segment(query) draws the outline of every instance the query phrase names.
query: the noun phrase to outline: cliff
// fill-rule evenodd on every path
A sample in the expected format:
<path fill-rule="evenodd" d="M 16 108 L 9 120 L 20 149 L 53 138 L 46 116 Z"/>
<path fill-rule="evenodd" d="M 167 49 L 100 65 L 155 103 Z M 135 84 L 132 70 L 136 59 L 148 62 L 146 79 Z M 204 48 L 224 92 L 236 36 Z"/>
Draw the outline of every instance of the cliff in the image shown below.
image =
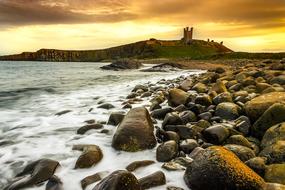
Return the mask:
<path fill-rule="evenodd" d="M 231 52 L 233 51 L 224 46 L 218 43 L 214 42 L 208 42 L 200 40 L 193 40 L 190 45 L 186 45 L 180 40 L 166 41 L 151 39 L 146 41 L 142 41 L 125 45 L 99 50 L 67 50 L 45 49 L 41 49 L 35 52 L 24 52 L 20 54 L 10 55 L 4 56 L 0 56 L 0 60 L 27 61 L 40 61 L 63 62 L 93 62 L 107 60 L 111 60 L 121 58 L 134 58 L 138 59 L 149 58 L 183 58 L 198 59 L 204 56 L 210 56 L 218 54 L 222 54 Z"/>

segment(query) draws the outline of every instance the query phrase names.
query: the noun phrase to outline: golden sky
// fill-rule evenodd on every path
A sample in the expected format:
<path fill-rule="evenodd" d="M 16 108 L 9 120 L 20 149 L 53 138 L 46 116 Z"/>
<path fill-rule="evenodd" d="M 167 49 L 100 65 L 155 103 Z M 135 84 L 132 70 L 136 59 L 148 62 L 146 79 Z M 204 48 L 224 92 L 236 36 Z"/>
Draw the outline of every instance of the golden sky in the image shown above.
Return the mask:
<path fill-rule="evenodd" d="M 38 0 L 0 0 L 0 55 L 15 53 L 19 53 L 25 51 L 35 51 L 41 48 L 72 49 L 96 49 L 114 46 L 152 38 L 163 39 L 180 39 L 182 36 L 182 28 L 186 26 L 194 26 L 194 38 L 207 40 L 209 38 L 218 41 L 223 41 L 226 46 L 236 51 L 263 52 L 285 52 L 285 0 Z"/>

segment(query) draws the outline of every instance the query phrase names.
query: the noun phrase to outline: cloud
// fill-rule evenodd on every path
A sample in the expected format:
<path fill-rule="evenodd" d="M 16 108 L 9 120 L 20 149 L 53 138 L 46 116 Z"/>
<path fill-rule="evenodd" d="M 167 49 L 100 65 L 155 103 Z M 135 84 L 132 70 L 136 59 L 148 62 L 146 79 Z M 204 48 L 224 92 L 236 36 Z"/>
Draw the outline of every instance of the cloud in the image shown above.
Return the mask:
<path fill-rule="evenodd" d="M 61 0 L 57 1 L 45 0 L 0 0 L 0 25 L 16 26 L 27 25 L 34 25 L 57 24 L 63 24 L 96 23 L 101 23 L 116 22 L 135 19 L 136 15 L 126 10 L 123 5 L 122 2 L 110 0 L 88 0 L 84 1 L 74 0 Z"/>

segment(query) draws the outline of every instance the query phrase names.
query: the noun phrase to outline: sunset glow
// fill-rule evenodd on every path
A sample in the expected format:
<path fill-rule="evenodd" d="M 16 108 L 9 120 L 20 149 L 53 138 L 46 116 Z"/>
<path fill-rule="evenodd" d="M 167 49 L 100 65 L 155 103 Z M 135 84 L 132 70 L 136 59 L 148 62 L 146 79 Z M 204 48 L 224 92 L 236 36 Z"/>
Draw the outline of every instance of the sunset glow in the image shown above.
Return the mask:
<path fill-rule="evenodd" d="M 186 26 L 195 26 L 194 37 L 200 39 L 213 39 L 216 41 L 223 41 L 230 48 L 236 51 L 260 52 L 264 51 L 275 52 L 285 51 L 285 0 L 275 0 L 271 1 L 263 0 L 235 0 L 231 1 L 221 0 L 216 1 L 204 0 L 199 2 L 192 0 L 187 1 L 179 0 L 166 0 L 162 2 L 148 0 L 140 2 L 132 0 L 84 0 L 86 1 L 72 0 L 47 1 L 39 0 L 0 0 L 0 39 L 1 43 L 0 50 L 0 54 L 19 53 L 23 51 L 33 51 L 43 48 L 70 49 L 96 49 L 114 46 L 152 38 L 165 39 L 180 39 L 182 34 L 182 28 Z"/>

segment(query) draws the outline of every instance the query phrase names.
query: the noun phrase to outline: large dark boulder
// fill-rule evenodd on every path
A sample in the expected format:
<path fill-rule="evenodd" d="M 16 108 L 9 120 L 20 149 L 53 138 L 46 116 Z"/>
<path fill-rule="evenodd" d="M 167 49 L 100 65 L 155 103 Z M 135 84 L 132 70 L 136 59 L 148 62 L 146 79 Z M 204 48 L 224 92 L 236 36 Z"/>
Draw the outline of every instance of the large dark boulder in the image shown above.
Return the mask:
<path fill-rule="evenodd" d="M 123 170 L 120 170 L 116 171 L 111 174 L 98 183 L 93 189 L 94 190 L 141 190 L 141 187 L 136 177 L 131 173 L 127 171 Z"/>
<path fill-rule="evenodd" d="M 56 169 L 59 165 L 60 164 L 56 161 L 48 159 L 41 159 L 27 165 L 23 170 L 23 171 L 16 175 L 17 179 L 11 184 L 4 188 L 6 190 L 15 190 L 22 189 L 34 186 L 46 181 L 50 179 L 53 175 Z"/>
<path fill-rule="evenodd" d="M 118 71 L 118 70 L 135 69 L 139 69 L 142 65 L 141 63 L 135 60 L 131 60 L 126 59 L 122 60 L 119 60 L 115 61 L 108 65 L 102 66 L 101 69 L 106 70 L 113 70 Z"/>
<path fill-rule="evenodd" d="M 120 124 L 117 129 L 113 137 L 112 143 L 112 147 L 113 147 L 117 150 L 121 150 L 131 152 L 135 152 L 141 150 L 150 149 L 156 146 L 156 140 L 154 134 L 154 127 L 151 119 L 149 113 L 146 108 L 142 107 L 137 107 L 139 108 L 134 108 L 129 111 Z"/>
<path fill-rule="evenodd" d="M 266 185 L 263 179 L 248 167 L 244 164 L 230 151 L 222 147 L 212 146 L 201 152 L 196 156 L 194 160 L 186 170 L 184 177 L 185 182 L 191 190 L 260 190 Z"/>
<path fill-rule="evenodd" d="M 253 125 L 252 128 L 252 135 L 260 139 L 262 138 L 264 134 L 267 130 L 268 129 L 274 125 L 285 121 L 285 104 L 281 103 L 275 103 L 266 110 Z"/>
<path fill-rule="evenodd" d="M 162 162 L 167 162 L 171 160 L 177 156 L 178 152 L 178 146 L 176 142 L 172 140 L 163 143 L 157 147 L 156 153 L 156 157 L 157 161 Z"/>
<path fill-rule="evenodd" d="M 270 93 L 264 94 L 253 99 L 245 104 L 245 111 L 246 113 L 252 121 L 256 121 L 269 107 L 276 103 L 281 103 L 285 102 L 285 92 L 272 92 Z"/>
<path fill-rule="evenodd" d="M 233 103 L 229 102 L 226 102 L 218 104 L 215 111 L 215 115 L 221 117 L 222 119 L 233 120 L 238 118 L 241 112 L 241 108 L 237 105 Z"/>

